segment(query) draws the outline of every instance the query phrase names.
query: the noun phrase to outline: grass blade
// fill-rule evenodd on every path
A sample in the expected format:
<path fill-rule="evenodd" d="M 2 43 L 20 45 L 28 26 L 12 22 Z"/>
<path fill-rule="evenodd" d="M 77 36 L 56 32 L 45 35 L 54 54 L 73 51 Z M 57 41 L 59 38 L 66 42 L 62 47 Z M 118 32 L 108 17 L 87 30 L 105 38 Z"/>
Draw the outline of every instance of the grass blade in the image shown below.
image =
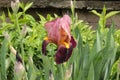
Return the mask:
<path fill-rule="evenodd" d="M 88 74 L 88 79 L 86 80 L 94 80 L 94 74 L 95 76 L 94 72 L 94 68 L 93 63 L 91 63 L 90 68 Z"/>
<path fill-rule="evenodd" d="M 6 69 L 5 66 L 6 68 L 5 63 L 6 65 L 5 61 L 6 55 L 8 48 L 8 44 L 6 39 L 4 39 L 2 44 L 0 56 L 0 61 L 1 69 L 0 67 L 1 76 L 1 80 L 7 80 L 6 71 Z"/>

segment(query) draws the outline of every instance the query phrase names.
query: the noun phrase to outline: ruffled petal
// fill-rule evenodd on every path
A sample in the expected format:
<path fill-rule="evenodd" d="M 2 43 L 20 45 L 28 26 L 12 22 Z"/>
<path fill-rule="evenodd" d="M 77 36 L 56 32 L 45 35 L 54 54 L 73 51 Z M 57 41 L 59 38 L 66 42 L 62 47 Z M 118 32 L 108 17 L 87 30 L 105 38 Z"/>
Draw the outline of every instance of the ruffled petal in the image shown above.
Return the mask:
<path fill-rule="evenodd" d="M 57 52 L 55 56 L 55 60 L 57 64 L 60 64 L 66 61 L 70 58 L 71 55 L 73 50 L 73 48 L 72 44 L 68 50 L 64 45 L 60 45 L 58 48 Z"/>
<path fill-rule="evenodd" d="M 60 18 L 57 18 L 57 19 L 50 21 L 46 23 L 45 24 L 45 28 L 47 31 L 49 39 L 50 39 L 54 42 L 57 43 L 60 39 L 60 31 L 59 33 L 60 27 L 59 29 L 60 25 Z"/>
<path fill-rule="evenodd" d="M 67 53 L 65 61 L 66 61 L 71 57 L 73 50 L 73 46 L 72 43 L 70 47 L 67 51 Z"/>
<path fill-rule="evenodd" d="M 60 45 L 58 48 L 58 49 L 55 55 L 55 60 L 57 64 L 60 64 L 64 62 L 66 57 L 67 49 L 64 45 Z"/>
<path fill-rule="evenodd" d="M 69 39 L 71 39 L 70 30 L 70 17 L 67 15 L 65 15 L 61 18 L 57 18 L 54 20 L 50 21 L 46 23 L 45 24 L 45 28 L 47 31 L 49 39 L 53 40 L 52 41 L 52 42 L 57 43 L 60 41 L 61 41 L 61 40 L 64 36 L 61 35 L 61 29 L 62 31 L 62 32 L 66 34 L 67 35 Z"/>
<path fill-rule="evenodd" d="M 67 34 L 69 38 L 70 39 L 71 39 L 70 28 L 71 20 L 70 22 L 70 17 L 68 15 L 64 15 L 60 20 L 60 24 L 62 28 Z"/>
<path fill-rule="evenodd" d="M 48 40 L 44 40 L 42 44 L 42 52 L 45 56 L 46 54 L 46 48 L 49 42 Z"/>
<path fill-rule="evenodd" d="M 72 44 L 73 48 L 75 48 L 77 44 L 72 35 L 71 38 L 70 43 Z"/>

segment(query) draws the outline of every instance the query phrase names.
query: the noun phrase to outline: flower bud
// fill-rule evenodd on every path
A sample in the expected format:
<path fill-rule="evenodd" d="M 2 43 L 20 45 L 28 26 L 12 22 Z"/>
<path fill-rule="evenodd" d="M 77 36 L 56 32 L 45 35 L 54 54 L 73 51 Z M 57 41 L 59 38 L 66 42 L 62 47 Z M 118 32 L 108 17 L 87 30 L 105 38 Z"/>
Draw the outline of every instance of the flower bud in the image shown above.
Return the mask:
<path fill-rule="evenodd" d="M 26 25 L 22 26 L 21 36 L 22 34 L 23 38 L 26 34 L 27 32 L 26 28 L 28 27 Z"/>
<path fill-rule="evenodd" d="M 19 8 L 19 0 L 15 0 L 15 2 L 11 1 L 11 7 L 14 13 L 17 13 Z"/>
<path fill-rule="evenodd" d="M 24 78 L 25 70 L 24 66 L 23 65 L 20 61 L 16 61 L 14 65 L 14 70 L 15 78 L 18 80 L 22 80 Z"/>
<path fill-rule="evenodd" d="M 65 80 L 69 80 L 70 76 L 71 77 L 73 65 L 69 65 L 71 66 L 67 69 L 69 70 L 66 70 L 65 76 Z"/>
<path fill-rule="evenodd" d="M 51 71 L 50 70 L 49 76 L 49 80 L 54 80 L 54 77 Z"/>

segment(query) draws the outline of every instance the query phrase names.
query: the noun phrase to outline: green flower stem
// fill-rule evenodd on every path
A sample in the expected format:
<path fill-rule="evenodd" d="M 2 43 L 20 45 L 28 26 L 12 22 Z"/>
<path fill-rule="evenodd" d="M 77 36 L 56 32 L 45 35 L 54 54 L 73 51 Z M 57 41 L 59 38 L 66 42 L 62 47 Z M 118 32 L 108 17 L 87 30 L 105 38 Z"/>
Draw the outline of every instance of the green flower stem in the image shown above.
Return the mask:
<path fill-rule="evenodd" d="M 14 13 L 15 15 L 15 19 L 16 21 L 15 22 L 17 27 L 18 33 L 20 36 L 19 38 L 20 42 L 21 52 L 23 62 L 24 60 L 24 55 L 23 42 L 23 38 L 21 34 L 20 25 L 19 27 L 18 17 L 16 13 Z M 24 65 L 24 62 L 23 63 Z"/>

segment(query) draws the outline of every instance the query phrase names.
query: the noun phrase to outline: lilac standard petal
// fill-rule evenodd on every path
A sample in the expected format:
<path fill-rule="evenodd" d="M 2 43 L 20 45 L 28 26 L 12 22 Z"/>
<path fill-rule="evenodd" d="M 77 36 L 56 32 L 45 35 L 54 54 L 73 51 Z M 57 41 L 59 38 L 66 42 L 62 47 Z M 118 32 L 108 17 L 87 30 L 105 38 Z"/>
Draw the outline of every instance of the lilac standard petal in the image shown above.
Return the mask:
<path fill-rule="evenodd" d="M 74 36 L 71 36 L 71 40 L 70 41 L 73 47 L 74 48 L 75 48 L 77 44 L 73 37 Z"/>
<path fill-rule="evenodd" d="M 54 20 L 50 21 L 46 23 L 45 24 L 45 29 L 47 30 L 48 36 L 51 40 L 55 43 L 59 42 L 62 38 L 64 36 L 61 36 L 61 32 L 60 32 L 62 28 L 63 32 L 65 31 L 67 36 L 68 36 L 69 39 L 71 39 L 70 30 L 70 17 L 67 15 L 65 15 L 61 18 L 57 18 Z"/>
<path fill-rule="evenodd" d="M 50 41 L 44 40 L 42 44 L 42 52 L 45 56 L 46 54 L 46 48 L 49 42 Z"/>
<path fill-rule="evenodd" d="M 71 21 L 69 16 L 68 15 L 64 15 L 60 20 L 60 24 L 63 29 L 67 34 L 69 37 L 70 40 L 71 38 L 70 31 L 70 27 Z"/>
<path fill-rule="evenodd" d="M 47 30 L 48 36 L 52 41 L 56 42 L 60 40 L 60 31 L 59 33 L 60 27 L 60 18 L 57 18 L 57 19 L 50 21 L 46 23 L 45 24 L 45 29 Z"/>

